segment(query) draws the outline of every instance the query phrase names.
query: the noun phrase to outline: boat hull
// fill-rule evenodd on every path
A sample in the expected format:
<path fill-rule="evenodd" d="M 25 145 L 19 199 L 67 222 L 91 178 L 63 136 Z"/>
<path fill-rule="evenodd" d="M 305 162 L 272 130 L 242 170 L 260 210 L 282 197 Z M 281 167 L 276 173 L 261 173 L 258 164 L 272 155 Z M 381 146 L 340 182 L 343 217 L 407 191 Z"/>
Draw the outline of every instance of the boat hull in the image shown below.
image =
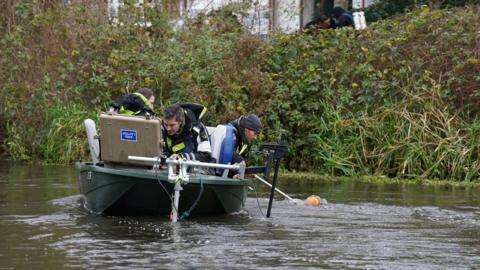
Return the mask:
<path fill-rule="evenodd" d="M 106 168 L 78 161 L 77 166 L 79 188 L 84 197 L 84 204 L 87 209 L 93 212 L 110 215 L 167 215 L 171 213 L 174 184 L 167 181 L 167 172 L 162 170 L 158 171 L 134 168 Z M 190 182 L 182 186 L 178 211 L 181 215 L 186 212 L 190 216 L 217 215 L 241 211 L 246 199 L 249 180 L 232 179 L 198 174 L 190 176 Z"/>

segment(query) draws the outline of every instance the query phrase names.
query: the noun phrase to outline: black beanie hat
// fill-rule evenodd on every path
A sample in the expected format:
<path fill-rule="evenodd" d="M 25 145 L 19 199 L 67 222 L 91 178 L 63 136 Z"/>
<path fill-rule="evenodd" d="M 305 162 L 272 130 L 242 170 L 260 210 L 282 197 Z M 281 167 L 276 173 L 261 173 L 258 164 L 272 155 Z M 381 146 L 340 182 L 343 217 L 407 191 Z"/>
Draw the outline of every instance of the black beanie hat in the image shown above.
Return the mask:
<path fill-rule="evenodd" d="M 263 126 L 260 120 L 257 115 L 253 114 L 252 114 L 245 116 L 241 117 L 239 123 L 240 127 L 245 128 L 247 128 L 254 131 L 256 134 L 260 133 L 263 127 Z"/>

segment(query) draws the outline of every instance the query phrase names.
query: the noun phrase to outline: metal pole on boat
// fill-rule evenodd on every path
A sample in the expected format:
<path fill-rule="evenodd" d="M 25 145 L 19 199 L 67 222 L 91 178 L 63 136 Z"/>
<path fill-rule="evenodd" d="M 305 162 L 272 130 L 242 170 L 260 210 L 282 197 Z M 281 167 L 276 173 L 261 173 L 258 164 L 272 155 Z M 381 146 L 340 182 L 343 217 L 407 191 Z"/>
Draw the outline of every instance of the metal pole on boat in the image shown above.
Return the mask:
<path fill-rule="evenodd" d="M 275 188 L 275 192 L 276 191 L 280 194 L 284 196 L 286 198 L 293 202 L 295 202 L 295 200 L 285 193 L 277 188 Z M 270 183 L 259 176 L 255 174 L 255 178 L 262 182 L 269 187 L 272 188 L 272 185 Z"/>
<path fill-rule="evenodd" d="M 178 163 L 179 167 L 179 173 L 178 175 L 174 175 L 173 168 L 175 164 L 171 162 L 167 162 L 168 166 L 169 174 L 169 181 L 173 181 L 175 182 L 174 189 L 174 196 L 172 204 L 172 223 L 176 223 L 178 219 L 179 203 L 180 193 L 183 189 L 181 185 L 189 182 L 189 177 L 187 172 L 188 166 L 188 165 L 182 162 Z"/>
<path fill-rule="evenodd" d="M 275 169 L 272 185 L 269 202 L 266 217 L 268 218 L 270 217 L 271 209 L 274 196 L 274 193 L 276 189 L 276 185 L 277 179 L 280 163 L 280 159 L 277 159 L 275 165 Z"/>
<path fill-rule="evenodd" d="M 175 183 L 174 190 L 174 197 L 172 211 L 172 222 L 175 223 L 177 222 L 178 218 L 178 211 L 179 203 L 180 191 L 184 189 L 182 189 L 180 181 L 178 181 Z"/>
<path fill-rule="evenodd" d="M 275 164 L 275 168 L 274 175 L 271 187 L 271 191 L 269 201 L 266 217 L 268 218 L 270 217 L 271 209 L 273 201 L 275 191 L 277 190 L 276 185 L 281 158 L 288 152 L 288 147 L 285 141 L 285 136 L 286 135 L 282 134 L 278 144 L 264 144 L 260 145 L 260 150 L 265 150 L 269 152 L 269 155 L 265 171 L 265 177 L 268 179 L 270 176 L 270 168 L 274 160 Z"/>
<path fill-rule="evenodd" d="M 180 165 L 194 167 L 213 168 L 220 169 L 237 170 L 239 171 L 240 179 L 244 179 L 245 169 L 245 164 L 241 163 L 238 165 L 234 165 L 222 164 L 202 162 L 197 161 L 193 161 L 175 160 L 167 159 L 165 164 Z M 158 157 L 150 157 L 132 156 L 128 156 L 128 160 L 141 162 L 149 164 L 154 164 L 158 162 Z M 187 176 L 186 172 L 184 176 Z"/>

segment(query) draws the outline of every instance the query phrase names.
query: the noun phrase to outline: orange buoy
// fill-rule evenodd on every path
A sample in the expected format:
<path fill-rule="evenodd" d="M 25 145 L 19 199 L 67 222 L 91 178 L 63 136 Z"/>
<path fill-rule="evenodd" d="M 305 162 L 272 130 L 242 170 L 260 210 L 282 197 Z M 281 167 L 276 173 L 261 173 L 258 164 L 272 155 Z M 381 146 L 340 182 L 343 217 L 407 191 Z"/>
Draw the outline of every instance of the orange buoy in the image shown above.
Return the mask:
<path fill-rule="evenodd" d="M 305 201 L 308 205 L 315 206 L 317 207 L 320 206 L 321 202 L 321 198 L 319 196 L 315 195 L 312 195 L 308 197 Z"/>

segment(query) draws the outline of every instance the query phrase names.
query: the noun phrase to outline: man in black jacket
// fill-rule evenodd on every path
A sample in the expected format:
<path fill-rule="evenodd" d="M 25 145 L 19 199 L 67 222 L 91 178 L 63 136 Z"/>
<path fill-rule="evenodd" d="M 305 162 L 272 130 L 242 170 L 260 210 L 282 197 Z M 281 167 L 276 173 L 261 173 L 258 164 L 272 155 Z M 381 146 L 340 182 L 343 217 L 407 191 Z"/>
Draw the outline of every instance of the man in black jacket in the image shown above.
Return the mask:
<path fill-rule="evenodd" d="M 240 163 L 246 159 L 251 149 L 251 145 L 261 131 L 263 126 L 260 120 L 257 115 L 253 114 L 248 114 L 250 115 L 242 116 L 228 124 L 234 126 L 234 134 L 235 136 L 234 141 L 235 147 L 234 145 L 235 152 L 232 159 L 232 163 Z"/>
<path fill-rule="evenodd" d="M 190 160 L 195 160 L 203 162 L 215 162 L 215 158 L 212 157 L 211 152 L 211 147 L 206 128 L 200 120 L 206 111 L 204 106 L 196 104 L 176 104 L 165 108 L 163 118 L 163 138 L 165 142 L 164 155 L 171 158 L 176 159 L 180 157 Z"/>
<path fill-rule="evenodd" d="M 333 24 L 333 28 L 339 28 L 347 26 L 354 27 L 354 22 L 352 14 L 346 11 L 342 8 L 338 6 L 334 8 L 333 7 L 332 14 Z"/>

